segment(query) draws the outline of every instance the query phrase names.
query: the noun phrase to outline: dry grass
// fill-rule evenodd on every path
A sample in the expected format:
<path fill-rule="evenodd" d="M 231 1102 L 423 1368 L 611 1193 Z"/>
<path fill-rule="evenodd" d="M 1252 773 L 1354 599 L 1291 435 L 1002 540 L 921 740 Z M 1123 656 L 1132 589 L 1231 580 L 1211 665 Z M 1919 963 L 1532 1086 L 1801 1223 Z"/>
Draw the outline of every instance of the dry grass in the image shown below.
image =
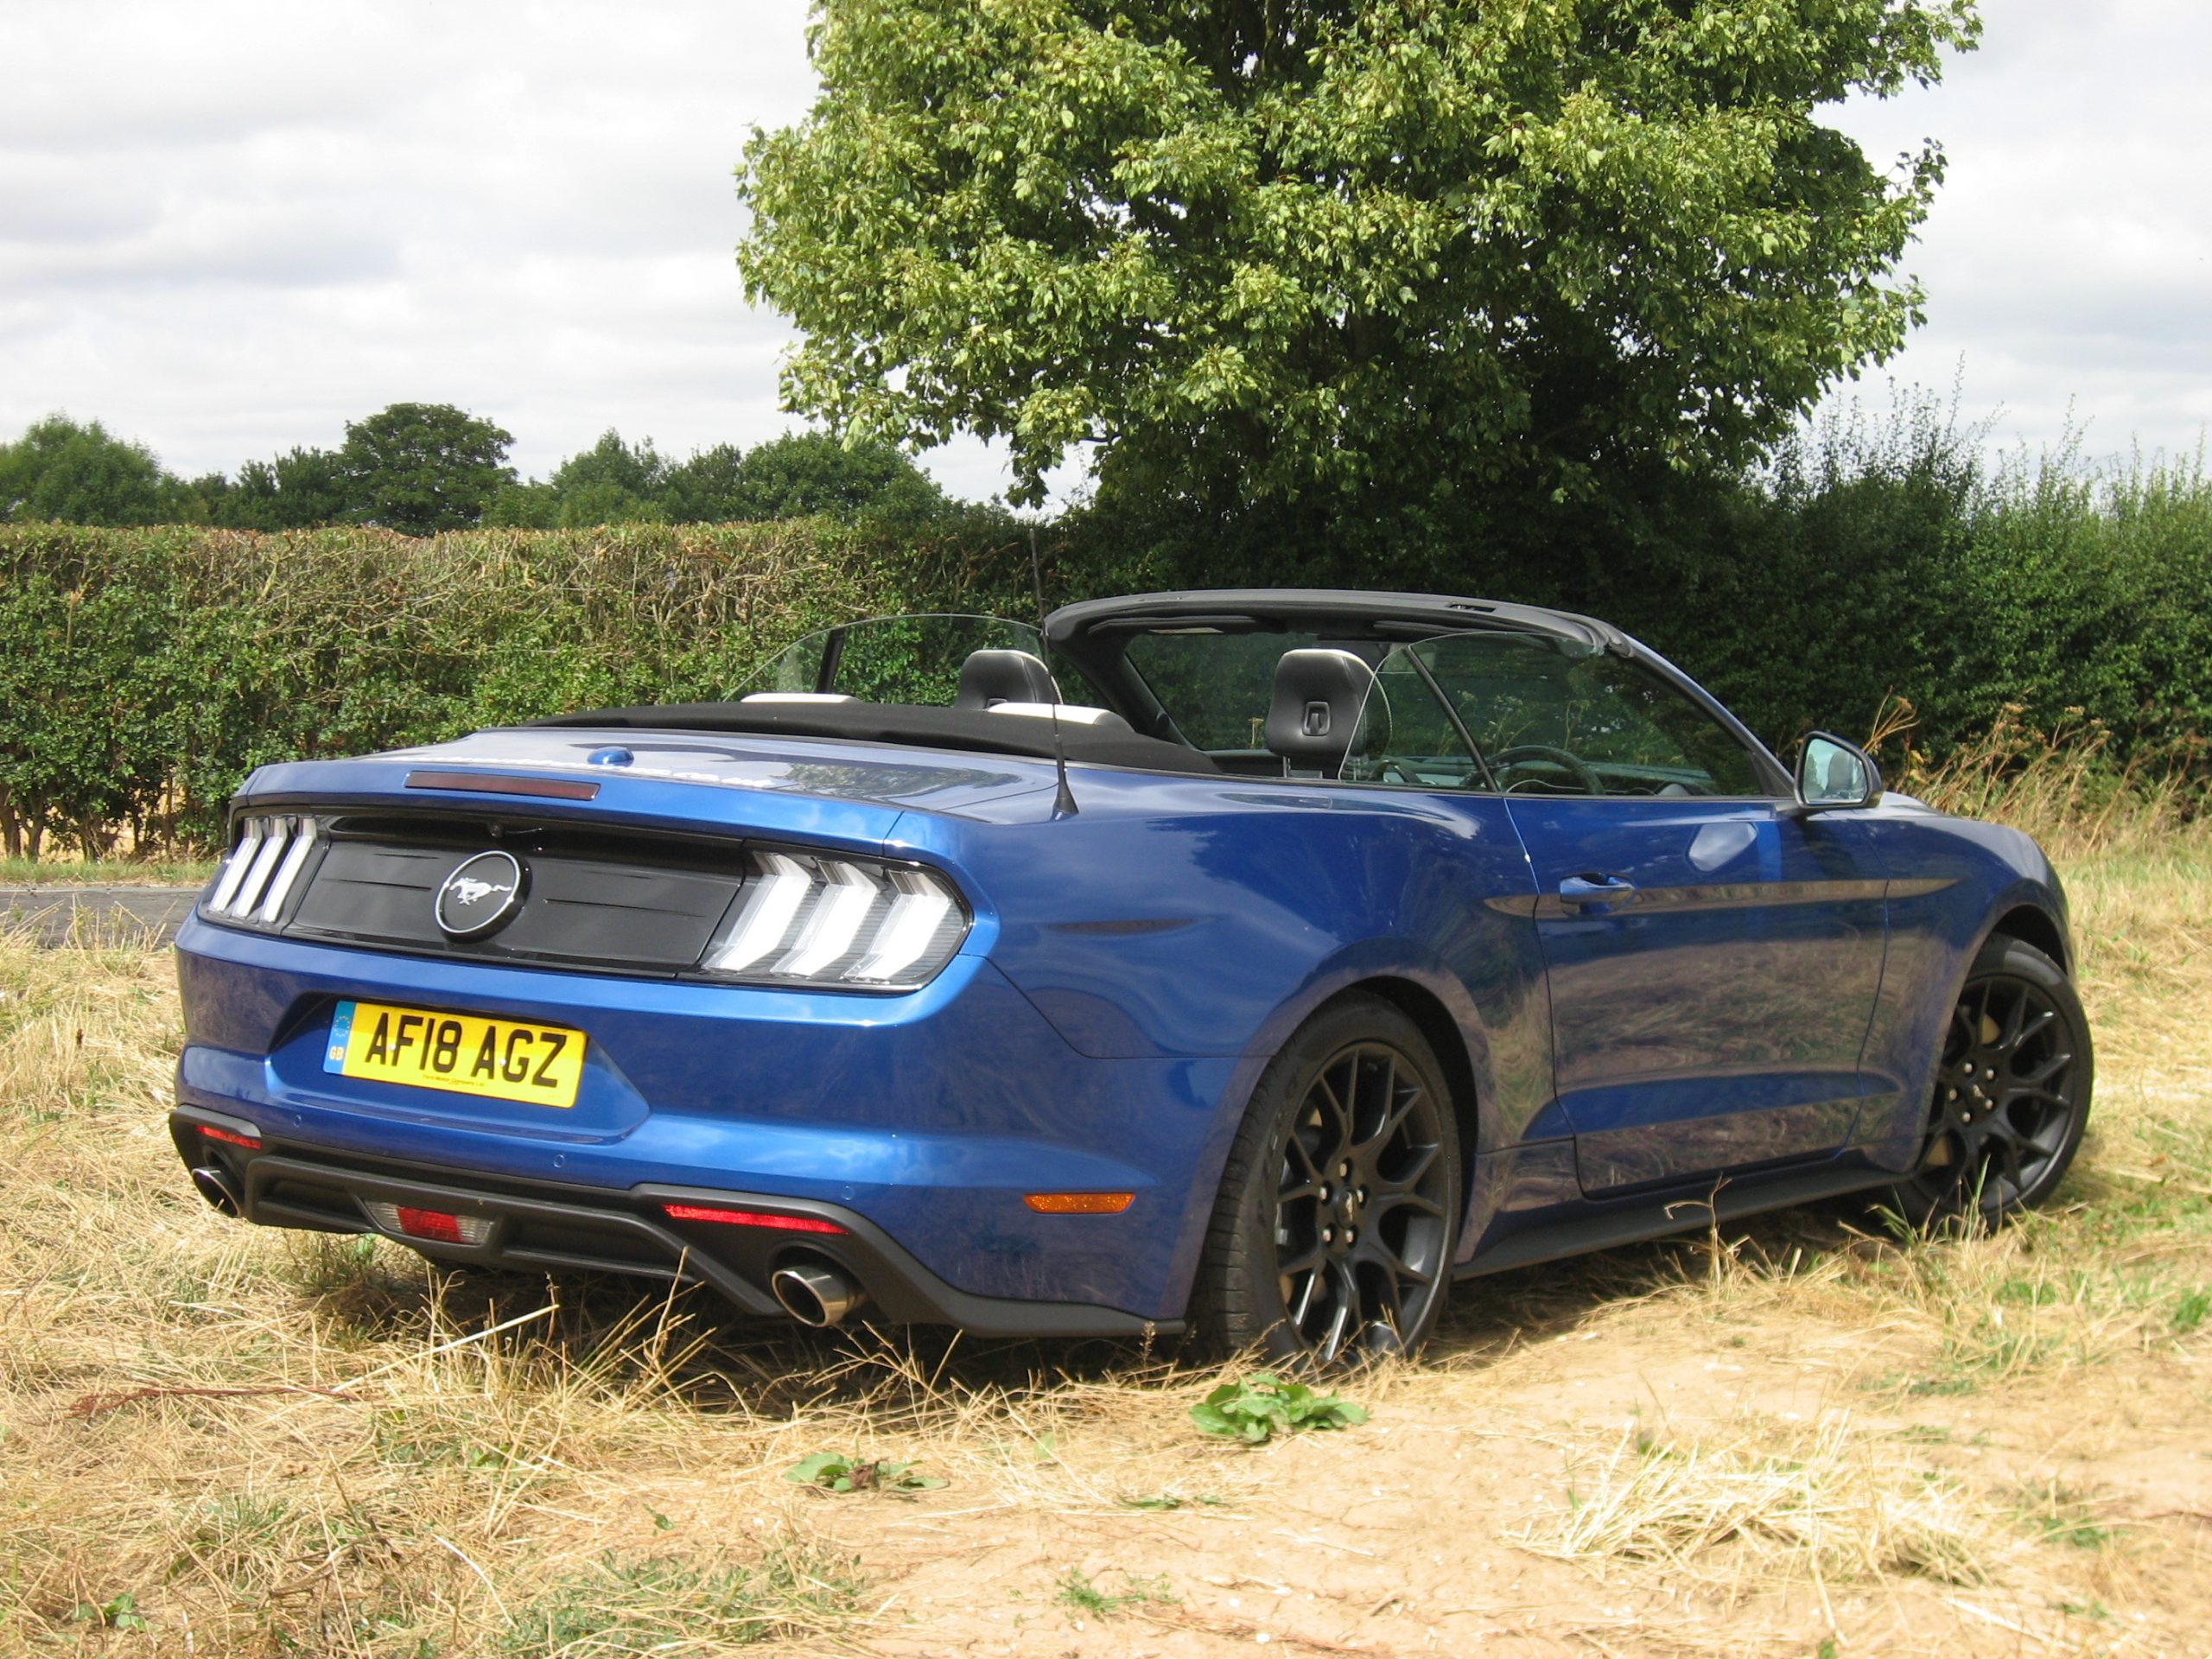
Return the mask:
<path fill-rule="evenodd" d="M 1482 1282 L 1425 1363 L 1385 1365 L 1344 1388 L 1376 1411 L 1366 1428 L 1246 1454 L 1200 1440 L 1184 1413 L 1215 1380 L 1128 1348 L 963 1344 L 925 1334 L 821 1339 L 722 1325 L 715 1303 L 603 1287 L 446 1279 L 389 1244 L 250 1230 L 219 1220 L 182 1182 L 163 1130 L 178 1014 L 167 959 L 131 947 L 38 952 L 0 939 L 0 1651 L 418 1658 L 723 1651 L 757 1642 L 818 1651 L 938 1652 L 1006 1635 L 1009 1651 L 1119 1653 L 1139 1625 L 1188 1654 L 1248 1648 L 1261 1633 L 1319 1652 L 1455 1650 L 1491 1601 L 1499 1631 L 1550 1618 L 1590 1651 L 1746 1650 L 1808 1651 L 1827 1635 L 1867 1632 L 1857 1651 L 1921 1651 L 1939 1618 L 1952 1651 L 2160 1651 L 2124 1619 L 2181 1618 L 2183 1568 L 2207 1583 L 2200 1545 L 2157 1543 L 2202 1501 L 2127 1488 L 2117 1466 L 2053 1460 L 2081 1435 L 2081 1400 L 2121 1401 L 2146 1422 L 2176 1387 L 2196 1391 L 2212 1336 L 2212 870 L 2192 828 L 2146 838 L 2114 817 L 2067 869 L 2101 1058 L 2089 1151 L 2051 1213 L 1992 1239 L 1898 1240 L 1862 1213 L 1821 1211 Z M 912 1461 L 950 1484 L 918 1500 L 803 1491 L 782 1471 L 824 1448 Z M 1179 1598 L 1089 1620 L 1054 1595 L 1072 1573 L 1090 1582 L 1155 1581 Z M 1734 1366 L 1819 1398 L 1698 1397 Z M 1317 1584 L 1351 1611 L 1292 1630 Z M 1614 1389 L 1668 1406 L 1624 1433 Z M 1587 1573 L 1622 1602 L 1602 1620 L 1573 1584 Z M 2212 1460 L 2211 1441 L 2175 1449 L 2176 1471 Z"/>
<path fill-rule="evenodd" d="M 1726 1440 L 1681 1446 L 1644 1433 L 1627 1435 L 1608 1456 L 1578 1467 L 1572 1503 L 1522 1535 L 1531 1549 L 1567 1559 L 1618 1560 L 1688 1573 L 1712 1573 L 1720 1565 L 1732 1578 L 1749 1571 L 1815 1578 L 1831 1583 L 1910 1573 L 1954 1584 L 1986 1584 L 2015 1540 L 2005 1538 L 1999 1518 L 1960 1483 L 1909 1470 L 1891 1457 L 1868 1456 L 1866 1439 L 1852 1433 L 1849 1416 L 1839 1414 L 1810 1431 L 1789 1425 L 1740 1427 Z"/>
<path fill-rule="evenodd" d="M 2203 814 L 2206 741 L 2192 734 L 2177 738 L 2164 748 L 2141 744 L 2124 763 L 2112 760 L 2113 735 L 2102 721 L 2070 709 L 2069 723 L 2049 732 L 2025 724 L 2022 705 L 2006 704 L 1987 733 L 1935 764 L 1910 746 L 1916 717 L 1909 702 L 1895 697 L 1880 711 L 1867 747 L 1878 753 L 1894 741 L 1904 753 L 1896 786 L 1946 811 L 2011 823 L 2030 833 L 2060 862 L 2123 853 L 2204 853 L 2209 844 Z"/>

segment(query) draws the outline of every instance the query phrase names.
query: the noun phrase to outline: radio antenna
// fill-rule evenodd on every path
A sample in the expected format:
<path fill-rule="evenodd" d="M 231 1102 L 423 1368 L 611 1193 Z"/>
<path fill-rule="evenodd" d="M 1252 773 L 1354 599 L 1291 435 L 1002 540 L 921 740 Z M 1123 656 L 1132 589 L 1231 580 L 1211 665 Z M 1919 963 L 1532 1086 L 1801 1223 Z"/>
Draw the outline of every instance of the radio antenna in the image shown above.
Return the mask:
<path fill-rule="evenodd" d="M 1048 662 L 1047 671 L 1052 693 L 1050 709 L 1056 771 L 1056 790 L 1052 817 L 1056 820 L 1075 816 L 1079 812 L 1070 786 L 1064 741 L 1058 713 L 1059 695 L 1056 678 Z M 1046 611 L 1035 524 L 1027 527 L 1033 594 L 1038 612 L 1040 642 Z"/>

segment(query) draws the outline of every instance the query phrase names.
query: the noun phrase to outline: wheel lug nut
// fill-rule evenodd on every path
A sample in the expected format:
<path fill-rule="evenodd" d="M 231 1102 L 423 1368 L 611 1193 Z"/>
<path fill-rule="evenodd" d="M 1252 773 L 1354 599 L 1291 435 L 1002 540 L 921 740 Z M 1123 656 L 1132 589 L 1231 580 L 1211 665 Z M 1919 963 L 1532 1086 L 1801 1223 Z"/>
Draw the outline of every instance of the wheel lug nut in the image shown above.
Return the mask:
<path fill-rule="evenodd" d="M 1321 1230 L 1320 1236 L 1323 1243 L 1326 1243 L 1333 1242 L 1333 1229 L 1325 1226 Z"/>
<path fill-rule="evenodd" d="M 1351 1167 L 1348 1161 L 1340 1164 L 1338 1173 L 1339 1177 L 1348 1179 L 1351 1172 Z"/>
<path fill-rule="evenodd" d="M 1325 1205 L 1332 1201 L 1332 1195 L 1331 1188 L 1325 1184 L 1321 1187 L 1319 1193 L 1319 1201 Z"/>

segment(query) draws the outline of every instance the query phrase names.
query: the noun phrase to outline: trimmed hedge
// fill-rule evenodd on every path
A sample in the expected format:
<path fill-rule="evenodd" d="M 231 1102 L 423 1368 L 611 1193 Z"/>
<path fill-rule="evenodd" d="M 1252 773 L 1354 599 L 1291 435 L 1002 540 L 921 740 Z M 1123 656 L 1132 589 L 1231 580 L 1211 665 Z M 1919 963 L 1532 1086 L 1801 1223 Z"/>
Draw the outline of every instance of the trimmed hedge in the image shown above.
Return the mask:
<path fill-rule="evenodd" d="M 2101 723 L 2116 758 L 2153 766 L 2202 764 L 2199 736 L 2212 722 L 2212 485 L 2196 461 L 2085 468 L 2056 459 L 2011 461 L 1991 472 L 1946 428 L 1869 435 L 1847 429 L 1785 453 L 1774 474 L 1737 495 L 1698 556 L 1681 560 L 1678 581 L 1622 593 L 1609 614 L 1694 673 L 1781 751 L 1815 726 L 1860 735 L 1873 727 L 1886 700 L 1903 699 L 1917 720 L 1911 745 L 1936 760 L 1984 735 L 2012 709 L 2030 728 L 2047 732 Z"/>
<path fill-rule="evenodd" d="M 2197 735 L 2212 718 L 2212 486 L 2198 464 L 2089 472 L 2054 461 L 1986 473 L 1970 446 L 1926 416 L 1871 435 L 1847 427 L 1785 452 L 1761 480 L 1705 486 L 1693 510 L 1652 516 L 1632 532 L 1466 548 L 1268 538 L 1259 526 L 1211 537 L 1187 524 L 1165 537 L 1098 512 L 1072 514 L 1040 537 L 1040 569 L 1021 525 L 980 511 L 917 532 L 812 519 L 739 525 L 474 531 L 421 541 L 363 528 L 287 533 L 0 524 L 0 823 L 11 855 L 57 835 L 92 854 L 125 835 L 144 854 L 204 851 L 218 837 L 222 802 L 254 766 L 276 759 L 368 752 L 582 707 L 717 696 L 798 633 L 861 615 L 906 610 L 985 611 L 1028 618 L 1045 602 L 1161 587 L 1289 583 L 1427 587 L 1566 606 L 1605 616 L 1650 642 L 1720 696 L 1782 753 L 1813 726 L 1863 734 L 1893 698 L 1916 712 L 1913 747 L 1936 760 L 2008 717 L 2045 730 L 2101 721 L 2115 760 L 2203 763 Z"/>
<path fill-rule="evenodd" d="M 423 540 L 361 528 L 269 535 L 178 528 L 103 530 L 58 525 L 0 526 L 0 821 L 11 856 L 60 834 L 89 854 L 108 850 L 124 832 L 141 851 L 205 849 L 218 837 L 223 801 L 253 767 L 275 760 L 349 753 L 438 740 L 473 728 L 586 707 L 718 696 L 741 682 L 763 658 L 803 632 L 868 613 L 934 607 L 1035 609 L 1028 545 L 1002 523 L 977 522 L 919 545 L 824 519 L 713 527 L 626 526 L 586 531 L 480 531 Z"/>

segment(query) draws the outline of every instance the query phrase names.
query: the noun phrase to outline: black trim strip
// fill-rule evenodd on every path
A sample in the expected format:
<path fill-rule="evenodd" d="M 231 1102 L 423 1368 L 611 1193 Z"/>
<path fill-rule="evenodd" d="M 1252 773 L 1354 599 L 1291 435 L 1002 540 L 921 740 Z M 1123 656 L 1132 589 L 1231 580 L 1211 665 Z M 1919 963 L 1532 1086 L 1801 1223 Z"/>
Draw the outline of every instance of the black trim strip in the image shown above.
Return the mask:
<path fill-rule="evenodd" d="M 1621 1196 L 1619 1210 L 1580 1211 L 1564 1220 L 1528 1226 L 1478 1246 L 1470 1260 L 1454 1269 L 1454 1279 L 1473 1277 L 1687 1232 L 1758 1213 L 1896 1183 L 1898 1175 L 1853 1160 L 1848 1152 L 1844 1165 L 1827 1164 L 1804 1173 L 1721 1186 L 1718 1192 L 1675 1187 L 1672 1200 L 1649 1192 Z"/>
<path fill-rule="evenodd" d="M 410 771 L 404 782 L 408 789 L 462 791 L 479 793 L 583 801 L 594 800 L 601 789 L 599 783 L 454 771 Z"/>

